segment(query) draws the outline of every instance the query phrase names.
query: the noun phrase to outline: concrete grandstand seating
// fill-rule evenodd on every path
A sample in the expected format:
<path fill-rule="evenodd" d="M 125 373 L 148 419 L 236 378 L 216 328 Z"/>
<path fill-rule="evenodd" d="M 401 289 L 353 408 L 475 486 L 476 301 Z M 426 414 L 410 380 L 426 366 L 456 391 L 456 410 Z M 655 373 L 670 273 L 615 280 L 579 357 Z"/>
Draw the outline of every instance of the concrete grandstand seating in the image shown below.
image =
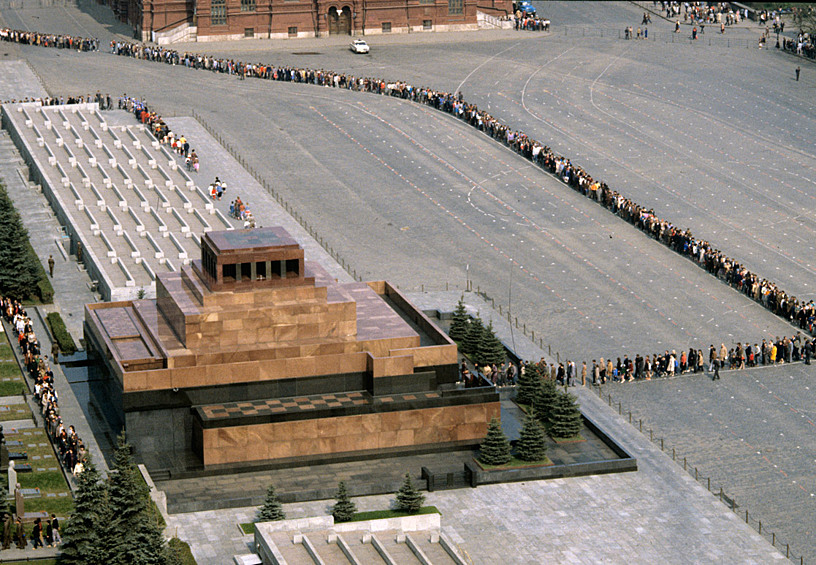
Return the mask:
<path fill-rule="evenodd" d="M 129 120 L 123 112 L 100 112 L 96 104 L 84 104 L 41 107 L 32 103 L 3 106 L 4 120 L 11 125 L 12 136 L 32 168 L 32 178 L 38 179 L 52 206 L 71 237 L 72 245 L 81 240 L 85 263 L 92 277 L 99 280 L 99 288 L 105 300 L 133 299 L 142 288 L 147 296 L 154 296 L 156 273 L 174 270 L 198 257 L 201 234 L 211 230 L 231 229 L 240 225 L 217 210 L 207 192 L 198 186 L 179 163 L 180 159 L 159 143 L 143 124 L 121 125 Z M 105 116 L 112 116 L 110 125 Z"/>

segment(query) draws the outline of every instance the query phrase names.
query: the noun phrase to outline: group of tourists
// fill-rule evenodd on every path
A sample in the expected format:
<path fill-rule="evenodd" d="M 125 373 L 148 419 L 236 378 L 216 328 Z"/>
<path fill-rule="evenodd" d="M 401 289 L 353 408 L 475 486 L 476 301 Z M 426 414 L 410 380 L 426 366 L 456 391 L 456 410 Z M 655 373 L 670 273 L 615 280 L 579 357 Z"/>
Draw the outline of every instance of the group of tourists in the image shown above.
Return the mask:
<path fill-rule="evenodd" d="M 171 150 L 184 158 L 187 171 L 198 172 L 200 165 L 199 158 L 187 139 L 183 134 L 176 135 L 157 112 L 152 112 L 144 100 L 129 96 L 125 93 L 119 99 L 119 108 L 132 113 L 139 122 L 147 126 L 152 135 L 163 145 L 169 146 Z"/>
<path fill-rule="evenodd" d="M 514 19 L 514 29 L 517 31 L 521 30 L 530 31 L 549 31 L 551 21 L 547 18 L 543 18 L 536 15 L 517 15 Z"/>
<path fill-rule="evenodd" d="M 794 39 L 784 38 L 783 47 L 785 50 L 800 56 L 803 56 L 812 59 L 816 58 L 816 43 L 810 33 L 800 32 Z"/>
<path fill-rule="evenodd" d="M 31 320 L 19 301 L 0 297 L 0 305 L 5 320 L 13 328 L 28 376 L 34 383 L 34 397 L 41 411 L 45 424 L 45 429 L 57 450 L 61 463 L 67 470 L 75 475 L 84 471 L 84 462 L 87 456 L 87 451 L 82 441 L 78 436 L 73 426 L 65 426 L 60 415 L 58 394 L 54 384 L 54 375 L 46 355 L 40 349 L 40 344 L 33 330 Z M 54 342 L 51 352 L 53 362 L 58 363 L 59 347 Z"/>
<path fill-rule="evenodd" d="M 19 30 L 13 30 L 9 28 L 0 28 L 0 40 L 22 44 L 63 49 L 75 49 L 79 51 L 97 51 L 99 46 L 98 38 L 86 38 L 67 35 L 48 34 L 44 34 L 36 32 Z"/>
<path fill-rule="evenodd" d="M 241 199 L 239 195 L 235 200 L 230 202 L 229 209 L 229 213 L 230 217 L 244 221 L 244 228 L 256 228 L 256 221 L 251 211 L 245 203 Z"/>
<path fill-rule="evenodd" d="M 45 523 L 40 517 L 35 518 L 30 538 L 34 550 L 46 544 L 50 547 L 55 547 L 61 543 L 60 524 L 56 515 L 52 513 Z M 2 549 L 9 550 L 13 541 L 18 549 L 25 549 L 29 540 L 25 533 L 21 515 L 14 518 L 10 512 L 6 512 L 3 518 Z"/>
<path fill-rule="evenodd" d="M 603 384 L 609 382 L 630 382 L 636 380 L 649 380 L 653 378 L 672 377 L 690 373 L 700 373 L 708 371 L 714 379 L 719 379 L 719 369 L 740 370 L 753 367 L 797 362 L 801 361 L 809 365 L 816 348 L 816 342 L 798 331 L 795 336 L 772 339 L 763 339 L 761 344 L 739 343 L 729 349 L 723 342 L 718 348 L 711 344 L 707 349 L 691 348 L 687 351 L 666 350 L 663 354 L 655 353 L 644 357 L 639 354 L 631 358 L 627 356 L 617 358 L 616 362 L 600 358 L 600 362 L 592 359 L 591 378 L 592 384 Z"/>
<path fill-rule="evenodd" d="M 772 339 L 763 339 L 761 344 L 738 343 L 729 349 L 723 342 L 718 348 L 712 344 L 707 348 L 690 348 L 686 351 L 667 350 L 663 353 L 617 357 L 615 361 L 611 358 L 593 359 L 589 368 L 585 360 L 579 369 L 574 361 L 548 363 L 542 358 L 536 364 L 541 374 L 547 376 L 559 385 L 576 386 L 579 381 L 582 386 L 647 380 L 708 372 L 714 380 L 719 379 L 720 369 L 741 370 L 752 367 L 778 365 L 802 361 L 809 366 L 816 349 L 816 341 L 797 331 L 796 336 Z M 506 373 L 504 363 L 499 370 L 499 381 L 493 380 L 493 384 L 499 386 L 517 384 L 515 367 L 511 362 Z M 463 362 L 460 370 L 461 378 L 467 383 L 468 370 Z M 489 369 L 482 372 L 489 381 Z M 512 370 L 514 377 L 510 380 L 509 375 Z M 526 370 L 522 364 L 521 373 Z"/>

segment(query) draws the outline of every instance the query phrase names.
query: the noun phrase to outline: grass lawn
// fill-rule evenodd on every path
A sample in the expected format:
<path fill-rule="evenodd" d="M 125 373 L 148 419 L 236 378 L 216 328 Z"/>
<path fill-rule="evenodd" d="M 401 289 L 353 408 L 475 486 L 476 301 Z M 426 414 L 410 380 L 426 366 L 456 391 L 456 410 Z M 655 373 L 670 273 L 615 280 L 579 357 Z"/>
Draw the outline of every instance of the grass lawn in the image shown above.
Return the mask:
<path fill-rule="evenodd" d="M 0 342 L 0 359 L 14 360 L 13 352 L 9 344 L 5 342 Z"/>
<path fill-rule="evenodd" d="M 27 429 L 6 439 L 22 441 L 23 446 L 15 449 L 28 453 L 28 460 L 35 472 L 30 473 L 18 473 L 17 478 L 23 488 L 39 488 L 42 494 L 42 498 L 26 499 L 25 505 L 26 511 L 46 511 L 66 519 L 73 510 L 73 501 L 67 484 L 61 470 L 51 471 L 46 469 L 60 466 L 44 430 L 40 429 Z M 7 474 L 3 473 L 0 477 L 0 484 L 7 484 Z M 34 460 L 35 456 L 39 455 L 40 459 Z M 68 496 L 58 496 L 63 492 Z M 49 497 L 49 493 L 58 495 Z"/>
<path fill-rule="evenodd" d="M 13 404 L 8 406 L 9 410 L 0 412 L 0 422 L 15 420 L 22 420 L 31 419 L 32 416 L 27 404 Z"/>
<path fill-rule="evenodd" d="M 413 514 L 396 510 L 385 510 L 361 512 L 355 513 L 352 522 L 356 522 L 369 520 L 389 518 L 402 517 L 414 515 L 441 514 L 435 506 L 423 506 L 417 513 Z"/>
<path fill-rule="evenodd" d="M 19 366 L 16 361 L 4 361 L 0 363 L 0 378 L 5 378 L 18 377 L 22 382 L 22 372 Z"/>
<path fill-rule="evenodd" d="M 26 387 L 21 378 L 20 380 L 0 381 L 0 397 L 9 396 L 21 396 L 24 389 L 27 391 Z"/>
<path fill-rule="evenodd" d="M 553 465 L 552 461 L 546 457 L 539 461 L 527 462 L 529 461 L 523 461 L 513 456 L 509 462 L 503 465 L 487 465 L 476 459 L 477 464 L 484 470 L 499 470 L 534 467 Z"/>
<path fill-rule="evenodd" d="M 242 531 L 245 535 L 250 535 L 255 533 L 255 523 L 243 523 L 239 524 L 239 526 Z"/>

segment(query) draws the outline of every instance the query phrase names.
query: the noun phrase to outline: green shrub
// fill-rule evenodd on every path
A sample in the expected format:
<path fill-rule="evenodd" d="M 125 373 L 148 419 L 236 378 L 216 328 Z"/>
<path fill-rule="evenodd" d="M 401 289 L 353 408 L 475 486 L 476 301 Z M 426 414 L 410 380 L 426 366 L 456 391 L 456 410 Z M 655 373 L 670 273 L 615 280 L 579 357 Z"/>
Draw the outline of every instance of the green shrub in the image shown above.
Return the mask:
<path fill-rule="evenodd" d="M 54 290 L 49 279 L 49 277 L 29 241 L 27 242 L 28 252 L 30 262 L 34 265 L 36 265 L 36 274 L 37 278 L 36 293 L 42 303 L 49 304 L 53 302 Z"/>
<path fill-rule="evenodd" d="M 67 355 L 71 355 L 76 352 L 77 348 L 73 339 L 66 327 L 59 313 L 53 312 L 46 315 L 47 322 L 56 341 L 59 346 L 62 353 Z"/>
<path fill-rule="evenodd" d="M 167 563 L 174 565 L 197 565 L 197 563 L 188 544 L 176 537 L 172 537 L 168 542 L 166 546 L 167 558 L 168 556 Z"/>

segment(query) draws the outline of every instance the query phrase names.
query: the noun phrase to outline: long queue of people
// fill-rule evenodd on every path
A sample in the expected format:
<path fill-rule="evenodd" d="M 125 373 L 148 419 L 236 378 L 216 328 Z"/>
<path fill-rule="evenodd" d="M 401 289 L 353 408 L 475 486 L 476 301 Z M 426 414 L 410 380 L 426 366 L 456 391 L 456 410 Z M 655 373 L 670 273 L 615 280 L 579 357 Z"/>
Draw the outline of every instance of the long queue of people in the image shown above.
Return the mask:
<path fill-rule="evenodd" d="M 811 334 L 816 330 L 816 304 L 799 300 L 782 289 L 777 284 L 750 271 L 738 261 L 725 255 L 706 240 L 693 237 L 689 229 L 682 229 L 656 216 L 654 210 L 640 205 L 611 188 L 565 157 L 556 154 L 548 146 L 505 124 L 488 112 L 464 100 L 460 92 L 452 93 L 424 87 L 416 87 L 406 82 L 359 76 L 326 70 L 243 62 L 142 44 L 111 41 L 111 54 L 239 76 L 340 88 L 396 97 L 429 106 L 452 115 L 478 129 L 559 178 L 566 184 L 587 196 L 697 264 L 733 287 Z"/>
<path fill-rule="evenodd" d="M 543 358 L 536 363 L 539 372 L 559 384 L 564 386 L 595 385 L 667 378 L 689 374 L 708 373 L 714 380 L 719 379 L 719 370 L 741 370 L 754 367 L 780 365 L 800 362 L 809 365 L 816 351 L 816 340 L 798 333 L 792 337 L 763 340 L 761 344 L 739 343 L 729 348 L 722 342 L 718 348 L 713 343 L 707 348 L 690 348 L 686 351 L 667 350 L 663 353 L 619 357 L 615 360 L 601 358 L 592 360 L 590 365 L 585 361 L 578 367 L 574 361 L 569 360 L 548 364 Z M 499 378 L 498 386 L 517 384 L 516 378 Z M 529 362 L 521 366 L 521 373 L 525 372 Z"/>
<path fill-rule="evenodd" d="M 99 47 L 99 41 L 95 38 L 87 38 L 62 34 L 45 34 L 31 31 L 15 30 L 8 28 L 0 28 L 0 40 L 22 44 L 63 49 L 75 49 L 79 51 L 97 51 Z"/>
<path fill-rule="evenodd" d="M 27 374 L 34 384 L 34 397 L 39 407 L 45 423 L 45 428 L 52 442 L 57 449 L 61 463 L 68 471 L 75 475 L 82 472 L 87 455 L 83 442 L 78 436 L 73 426 L 65 426 L 60 414 L 58 393 L 54 385 L 54 375 L 47 356 L 40 349 L 40 343 L 33 330 L 31 320 L 20 302 L 8 298 L 0 297 L 0 307 L 5 320 L 13 329 Z M 58 362 L 59 348 L 55 345 L 51 351 L 53 361 Z"/>

